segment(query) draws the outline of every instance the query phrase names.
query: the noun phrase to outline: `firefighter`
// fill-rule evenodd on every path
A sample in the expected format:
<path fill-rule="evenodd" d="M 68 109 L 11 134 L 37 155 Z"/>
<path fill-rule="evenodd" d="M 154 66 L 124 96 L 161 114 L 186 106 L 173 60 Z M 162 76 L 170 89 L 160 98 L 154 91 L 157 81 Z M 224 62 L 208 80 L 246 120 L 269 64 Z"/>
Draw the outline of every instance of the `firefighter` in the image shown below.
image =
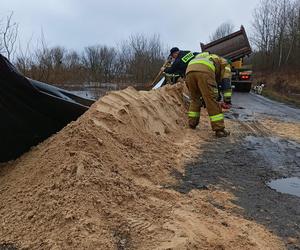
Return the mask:
<path fill-rule="evenodd" d="M 199 123 L 201 105 L 202 107 L 201 97 L 203 98 L 206 105 L 206 107 L 210 120 L 212 129 L 215 133 L 217 137 L 227 137 L 230 133 L 225 130 L 224 119 L 224 115 L 220 106 L 217 100 L 218 91 L 218 87 L 217 82 L 222 82 L 224 78 L 225 72 L 225 68 L 227 64 L 222 58 L 216 55 L 210 54 L 208 52 L 204 52 L 195 56 L 189 63 L 186 70 L 186 82 L 190 92 L 191 96 L 191 101 L 188 112 L 189 124 L 190 128 L 195 129 Z"/>
<path fill-rule="evenodd" d="M 165 73 L 167 78 L 171 78 L 172 79 L 172 83 L 176 83 L 176 82 L 184 79 L 185 78 L 185 74 L 188 63 L 194 58 L 197 53 L 194 53 L 190 51 L 182 51 L 178 49 L 180 48 L 174 47 L 170 50 L 170 56 L 173 60 L 173 61 L 170 67 L 163 67 L 161 70 Z"/>
<path fill-rule="evenodd" d="M 230 62 L 223 58 L 221 58 L 223 64 L 226 64 L 224 71 L 224 74 L 219 85 L 219 89 L 221 94 L 223 98 L 223 107 L 227 109 L 231 107 L 232 102 L 231 101 L 232 95 L 231 76 L 232 76 Z"/>

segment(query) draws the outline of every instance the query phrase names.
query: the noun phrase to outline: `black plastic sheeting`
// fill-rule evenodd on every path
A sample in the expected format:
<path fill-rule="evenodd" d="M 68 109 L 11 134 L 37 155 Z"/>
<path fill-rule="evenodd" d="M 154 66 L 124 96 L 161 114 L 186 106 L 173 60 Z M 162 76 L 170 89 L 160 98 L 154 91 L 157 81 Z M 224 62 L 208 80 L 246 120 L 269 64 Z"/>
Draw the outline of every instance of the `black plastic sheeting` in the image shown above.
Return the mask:
<path fill-rule="evenodd" d="M 4 162 L 16 158 L 26 151 L 32 146 L 37 144 L 63 128 L 67 124 L 76 119 L 85 112 L 94 101 L 77 96 L 68 91 L 40 82 L 26 78 L 21 74 L 16 69 L 5 57 L 0 54 L 0 162 Z"/>

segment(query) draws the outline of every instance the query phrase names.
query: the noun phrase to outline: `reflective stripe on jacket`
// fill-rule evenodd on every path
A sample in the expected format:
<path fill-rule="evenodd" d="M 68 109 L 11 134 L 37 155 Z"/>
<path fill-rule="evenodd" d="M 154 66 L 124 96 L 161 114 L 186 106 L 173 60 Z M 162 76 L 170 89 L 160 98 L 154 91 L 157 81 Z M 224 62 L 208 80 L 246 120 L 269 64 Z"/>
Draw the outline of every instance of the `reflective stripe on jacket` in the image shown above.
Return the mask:
<path fill-rule="evenodd" d="M 212 72 L 215 74 L 216 82 L 221 83 L 223 79 L 228 77 L 228 74 L 232 75 L 231 74 L 231 70 L 229 70 L 230 66 L 227 61 L 227 60 L 214 54 L 209 54 L 208 52 L 204 52 L 199 54 L 193 59 L 192 59 L 188 65 L 186 72 L 187 73 L 191 71 L 197 71 Z M 225 70 L 226 66 L 228 68 Z"/>
<path fill-rule="evenodd" d="M 206 52 L 199 54 L 193 59 L 189 62 L 189 65 L 197 64 L 201 64 L 205 65 L 210 68 L 213 72 L 215 72 L 215 68 L 214 63 L 211 58 L 212 58 L 210 54 Z"/>

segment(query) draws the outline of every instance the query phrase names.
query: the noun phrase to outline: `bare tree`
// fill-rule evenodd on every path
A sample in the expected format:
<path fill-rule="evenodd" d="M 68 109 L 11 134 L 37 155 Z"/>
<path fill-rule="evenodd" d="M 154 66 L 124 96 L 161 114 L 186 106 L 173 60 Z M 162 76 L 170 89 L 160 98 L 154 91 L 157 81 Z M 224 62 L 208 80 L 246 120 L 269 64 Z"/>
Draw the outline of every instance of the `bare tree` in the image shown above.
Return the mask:
<path fill-rule="evenodd" d="M 298 59 L 300 51 L 300 0 L 268 0 L 262 1 L 255 10 L 253 15 L 254 19 L 252 26 L 254 31 L 252 36 L 252 40 L 257 51 L 255 54 L 254 59 L 256 66 L 261 69 L 267 69 L 280 68 L 289 66 L 290 69 L 294 67 L 297 68 L 300 64 Z"/>
<path fill-rule="evenodd" d="M 153 35 L 149 37 L 143 34 L 136 34 L 130 36 L 128 40 L 124 41 L 123 42 L 119 51 L 120 55 L 121 62 L 124 66 L 125 71 L 127 76 L 133 81 L 137 83 L 141 83 L 149 81 L 156 74 L 163 63 L 164 59 L 163 46 L 161 41 L 159 35 Z"/>
<path fill-rule="evenodd" d="M 82 56 L 82 61 L 84 66 L 87 70 L 87 76 L 90 82 L 91 81 L 111 81 L 113 76 L 113 67 L 115 60 L 116 54 L 116 50 L 113 48 L 109 48 L 111 47 L 96 45 L 98 46 L 92 46 L 86 47 Z"/>
<path fill-rule="evenodd" d="M 41 39 L 36 47 L 27 44 L 27 48 L 23 53 L 22 49 L 16 59 L 16 66 L 28 77 L 38 80 L 57 84 L 64 83 L 74 83 L 79 84 L 85 82 L 127 82 L 142 83 L 150 81 L 160 68 L 164 60 L 164 50 L 159 35 L 148 36 L 140 34 L 131 35 L 128 40 L 122 42 L 118 48 L 110 47 L 102 45 L 89 46 L 80 54 L 75 51 L 71 51 L 59 46 L 49 48 L 42 32 Z"/>
<path fill-rule="evenodd" d="M 64 62 L 66 68 L 69 69 L 75 68 L 81 65 L 81 59 L 79 54 L 75 51 L 70 51 L 66 54 Z"/>
<path fill-rule="evenodd" d="M 252 40 L 258 48 L 260 50 L 264 52 L 268 52 L 270 48 L 271 34 L 271 23 L 272 25 L 271 15 L 270 4 L 270 0 L 265 0 L 267 1 L 261 2 L 260 6 L 255 9 L 253 15 L 254 21 L 253 19 L 252 25 L 254 29 L 253 38 Z"/>
<path fill-rule="evenodd" d="M 1 38 L 0 39 L 0 52 L 5 54 L 9 60 L 10 60 L 13 54 L 15 53 L 16 49 L 16 44 L 18 33 L 18 24 L 12 20 L 13 15 L 12 11 L 11 14 L 5 18 L 4 22 L 2 19 L 2 28 L 0 31 Z"/>
<path fill-rule="evenodd" d="M 213 41 L 219 39 L 228 35 L 233 32 L 234 28 L 234 25 L 230 22 L 225 22 L 221 24 L 210 37 L 210 41 Z"/>
<path fill-rule="evenodd" d="M 30 65 L 33 60 L 31 51 L 30 49 L 32 41 L 32 35 L 31 38 L 28 40 L 25 48 L 22 46 L 20 40 L 19 43 L 19 48 L 15 62 L 17 68 L 25 75 L 26 75 L 29 73 L 30 69 Z"/>

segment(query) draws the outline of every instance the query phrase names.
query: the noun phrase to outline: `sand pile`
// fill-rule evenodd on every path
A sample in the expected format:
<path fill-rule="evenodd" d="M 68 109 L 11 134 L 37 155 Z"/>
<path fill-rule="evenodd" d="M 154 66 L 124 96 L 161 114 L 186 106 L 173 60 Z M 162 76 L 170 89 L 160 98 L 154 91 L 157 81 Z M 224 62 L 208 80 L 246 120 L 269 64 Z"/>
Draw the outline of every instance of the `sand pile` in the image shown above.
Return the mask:
<path fill-rule="evenodd" d="M 138 92 L 132 88 L 110 93 L 97 102 L 80 118 L 15 161 L 3 165 L 0 170 L 0 243 L 13 243 L 21 249 L 197 249 L 282 249 L 281 243 L 261 226 L 218 209 L 207 202 L 208 197 L 222 203 L 229 210 L 233 206 L 229 200 L 233 198 L 229 193 L 194 190 L 185 196 L 169 187 L 176 185 L 176 179 L 171 175 L 175 170 L 181 172 L 184 168 L 184 163 L 197 149 L 193 144 L 201 143 L 201 139 L 196 132 L 186 129 L 185 106 L 182 100 L 182 84 L 149 92 Z"/>

